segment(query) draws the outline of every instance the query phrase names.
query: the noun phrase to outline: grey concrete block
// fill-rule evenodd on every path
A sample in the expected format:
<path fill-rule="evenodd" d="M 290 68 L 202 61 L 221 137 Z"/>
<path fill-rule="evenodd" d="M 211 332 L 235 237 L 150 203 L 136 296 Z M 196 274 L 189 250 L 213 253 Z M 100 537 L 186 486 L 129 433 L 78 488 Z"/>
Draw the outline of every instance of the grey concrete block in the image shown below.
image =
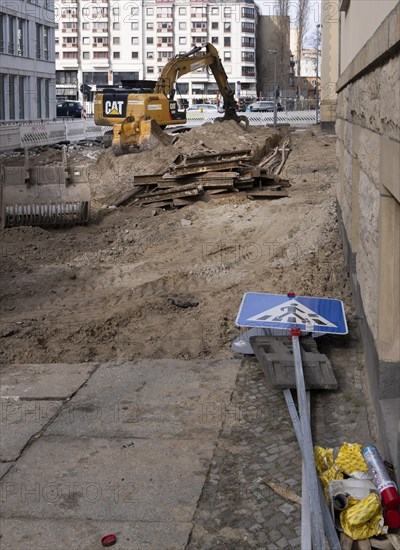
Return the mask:
<path fill-rule="evenodd" d="M 98 364 L 94 363 L 68 364 L 57 363 L 52 364 L 9 364 L 0 366 L 0 379 L 1 381 L 0 392 L 1 397 L 18 397 L 22 399 L 41 399 L 45 398 L 54 400 L 63 399 L 71 396 L 89 377 Z"/>
<path fill-rule="evenodd" d="M 40 432 L 50 421 L 60 409 L 62 405 L 62 401 L 49 401 L 45 400 L 25 401 L 19 401 L 8 399 L 1 399 L 0 406 L 0 428 L 1 432 L 0 445 L 0 460 L 5 461 L 13 461 L 17 459 L 21 452 L 32 436 Z"/>

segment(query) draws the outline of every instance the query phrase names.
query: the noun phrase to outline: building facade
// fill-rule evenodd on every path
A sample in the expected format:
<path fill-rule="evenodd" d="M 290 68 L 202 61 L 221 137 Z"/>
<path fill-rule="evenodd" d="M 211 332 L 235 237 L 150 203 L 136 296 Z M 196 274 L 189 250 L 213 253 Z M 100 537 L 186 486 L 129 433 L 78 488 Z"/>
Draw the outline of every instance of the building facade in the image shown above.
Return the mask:
<path fill-rule="evenodd" d="M 289 17 L 267 16 L 260 16 L 258 27 L 257 47 L 258 87 L 259 97 L 274 97 L 277 87 L 280 95 L 287 96 L 291 80 L 294 74 L 294 67 L 291 60 L 290 41 L 290 22 Z"/>
<path fill-rule="evenodd" d="M 400 289 L 399 281 L 400 265 L 400 8 L 399 0 L 382 0 L 376 3 L 365 0 L 340 0 L 338 15 L 338 55 L 339 77 L 336 83 L 337 97 L 336 125 L 339 171 L 337 194 L 339 219 L 365 353 L 365 365 L 369 390 L 377 420 L 379 445 L 383 456 L 395 465 L 395 472 L 399 481 L 400 477 Z"/>
<path fill-rule="evenodd" d="M 55 55 L 54 50 L 55 28 L 53 0 L 34 0 L 25 2 L 1 2 L 0 7 L 0 122 L 53 119 L 56 113 L 55 100 Z"/>
<path fill-rule="evenodd" d="M 209 42 L 217 48 L 232 87 L 244 95 L 256 95 L 256 64 L 255 60 L 256 32 L 259 13 L 256 4 L 251 0 L 224 2 L 176 0 L 142 0 L 131 2 L 101 0 L 91 3 L 86 0 L 56 0 L 56 18 L 58 26 L 56 40 L 57 97 L 76 99 L 81 98 L 79 90 L 82 83 L 94 87 L 104 85 L 119 85 L 122 80 L 156 80 L 163 67 L 175 55 L 189 51 L 194 47 Z M 183 76 L 179 81 L 177 98 L 182 97 L 190 102 L 196 99 L 215 99 L 218 90 L 213 78 L 205 68 Z"/>

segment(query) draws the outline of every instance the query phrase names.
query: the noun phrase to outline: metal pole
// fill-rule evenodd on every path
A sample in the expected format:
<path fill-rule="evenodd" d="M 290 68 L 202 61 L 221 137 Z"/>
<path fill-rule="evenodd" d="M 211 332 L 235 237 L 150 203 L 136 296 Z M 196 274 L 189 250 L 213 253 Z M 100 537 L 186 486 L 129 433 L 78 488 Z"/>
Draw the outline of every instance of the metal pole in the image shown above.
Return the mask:
<path fill-rule="evenodd" d="M 276 51 L 274 58 L 274 89 L 274 115 L 274 127 L 278 126 L 277 125 L 277 96 L 276 98 L 277 90 L 276 70 L 277 53 Z"/>
<path fill-rule="evenodd" d="M 320 123 L 319 122 L 319 115 L 318 94 L 318 82 L 319 66 L 318 68 L 319 60 L 319 54 L 320 32 L 320 24 L 316 24 L 317 30 L 317 41 L 316 62 L 316 83 L 315 94 L 315 98 L 316 106 L 315 104 L 316 114 L 316 124 Z"/>
<path fill-rule="evenodd" d="M 306 550 L 311 549 L 311 527 L 310 510 L 309 489 L 306 466 L 303 457 L 302 462 L 302 497 L 301 520 L 301 549 Z M 297 438 L 302 455 L 303 455 L 301 436 L 301 430 L 300 423 L 290 389 L 285 389 L 283 392 L 292 422 Z M 310 392 L 306 392 L 307 396 L 308 411 L 308 415 L 310 415 Z"/>
<path fill-rule="evenodd" d="M 320 484 L 318 484 L 320 498 L 322 517 L 326 536 L 329 544 L 330 550 L 342 550 L 342 547 L 339 541 L 335 526 Z M 303 441 L 300 421 L 293 399 L 290 389 L 287 389 L 283 391 L 296 436 L 303 458 L 303 467 L 304 465 L 304 441 Z M 303 546 L 303 541 L 307 545 L 308 535 L 305 525 L 303 531 L 303 515 L 306 521 L 307 508 L 305 507 L 305 503 L 302 503 L 302 531 L 301 535 L 302 545 L 302 549 L 307 550 L 311 549 L 311 545 Z M 302 498 L 307 498 L 303 492 L 303 485 L 302 488 Z M 307 400 L 309 403 L 309 396 L 310 392 L 306 392 L 307 396 Z"/>
<path fill-rule="evenodd" d="M 321 510 L 320 496 L 318 487 L 319 483 L 315 466 L 311 429 L 308 419 L 308 409 L 301 355 L 299 339 L 300 330 L 292 329 L 291 334 L 295 369 L 297 396 L 299 407 L 303 452 L 304 459 L 306 466 L 309 489 L 311 524 L 311 530 L 313 546 L 316 550 L 326 550 L 323 524 Z"/>

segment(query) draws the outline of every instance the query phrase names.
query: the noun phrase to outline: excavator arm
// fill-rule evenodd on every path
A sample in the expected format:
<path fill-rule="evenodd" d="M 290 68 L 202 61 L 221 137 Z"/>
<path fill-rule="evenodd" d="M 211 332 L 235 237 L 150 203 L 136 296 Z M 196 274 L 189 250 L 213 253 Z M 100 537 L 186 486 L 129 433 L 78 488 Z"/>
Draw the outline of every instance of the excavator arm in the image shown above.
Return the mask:
<path fill-rule="evenodd" d="M 224 102 L 225 115 L 221 120 L 234 120 L 238 122 L 247 122 L 247 117 L 238 116 L 236 103 L 233 90 L 229 87 L 228 78 L 216 49 L 210 42 L 202 46 L 196 47 L 184 54 L 177 55 L 166 64 L 157 82 L 154 93 L 163 93 L 172 100 L 175 92 L 174 85 L 178 78 L 202 67 L 209 67 L 215 79 Z"/>

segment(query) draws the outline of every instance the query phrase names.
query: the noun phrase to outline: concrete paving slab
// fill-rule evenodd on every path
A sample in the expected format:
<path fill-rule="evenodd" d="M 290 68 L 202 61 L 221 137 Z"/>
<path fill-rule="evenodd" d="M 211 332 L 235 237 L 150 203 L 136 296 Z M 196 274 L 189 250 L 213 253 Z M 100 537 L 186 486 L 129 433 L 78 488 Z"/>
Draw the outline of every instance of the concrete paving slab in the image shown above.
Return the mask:
<path fill-rule="evenodd" d="M 31 401 L 23 401 L 0 398 L 0 460 L 6 462 L 16 460 L 25 446 L 32 436 L 39 432 L 52 418 L 60 409 L 64 405 L 62 401 L 39 400 Z"/>
<path fill-rule="evenodd" d="M 76 438 L 44 436 L 27 449 L 14 468 L 8 473 L 2 495 L 2 514 L 4 518 L 74 519 L 141 522 L 191 522 L 207 473 L 216 441 L 210 437 L 208 441 L 190 440 L 167 440 Z M 42 547 L 51 548 L 44 541 Z"/>
<path fill-rule="evenodd" d="M 7 364 L 0 367 L 0 396 L 5 397 L 18 397 L 24 399 L 41 399 L 45 398 L 55 400 L 69 397 L 88 379 L 90 375 L 95 369 L 98 363 L 85 363 L 75 364 L 55 363 L 53 364 Z"/>
<path fill-rule="evenodd" d="M 15 462 L 1 462 L 0 465 L 0 478 L 2 478 L 8 471 L 14 463 Z"/>
<path fill-rule="evenodd" d="M 14 550 L 32 550 L 33 548 L 42 550 L 94 550 L 103 548 L 101 544 L 102 537 L 113 532 L 117 537 L 117 543 L 114 548 L 122 550 L 183 550 L 186 546 L 188 535 L 191 530 L 191 524 L 185 523 L 129 522 L 106 521 L 42 520 L 13 519 L 0 522 L 2 534 L 2 547 Z"/>
<path fill-rule="evenodd" d="M 229 412 L 230 398 L 240 364 L 240 360 L 196 361 L 162 360 L 157 361 L 142 360 L 134 362 L 128 361 L 101 365 L 86 384 L 64 407 L 61 414 L 49 428 L 46 433 L 50 435 L 60 435 L 94 437 L 111 437 L 192 438 L 209 437 L 211 432 L 217 433 L 222 421 Z"/>

